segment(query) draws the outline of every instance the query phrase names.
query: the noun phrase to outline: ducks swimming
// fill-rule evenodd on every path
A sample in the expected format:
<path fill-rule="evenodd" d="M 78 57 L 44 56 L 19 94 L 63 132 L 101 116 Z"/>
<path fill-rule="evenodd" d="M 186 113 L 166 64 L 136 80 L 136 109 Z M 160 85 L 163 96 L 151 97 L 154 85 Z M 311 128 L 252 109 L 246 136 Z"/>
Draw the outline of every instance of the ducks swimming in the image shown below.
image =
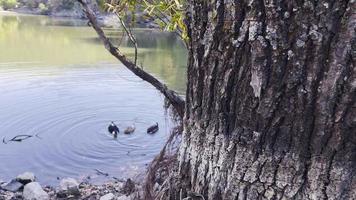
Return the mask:
<path fill-rule="evenodd" d="M 119 134 L 119 129 L 115 123 L 114 122 L 110 122 L 112 123 L 108 126 L 108 132 L 114 136 L 114 138 L 117 138 L 118 132 Z M 155 122 L 157 123 L 147 128 L 147 132 L 148 134 L 152 134 L 156 133 L 159 129 L 158 122 Z M 133 125 L 127 127 L 124 131 L 125 134 L 131 134 L 131 133 L 135 132 L 136 128 L 134 123 Z"/>
<path fill-rule="evenodd" d="M 149 134 L 154 134 L 155 133 L 159 130 L 158 123 L 157 121 L 156 124 L 151 126 L 147 129 L 147 133 Z"/>
<path fill-rule="evenodd" d="M 111 123 L 108 128 L 108 132 L 111 133 L 116 139 L 118 132 L 119 134 L 119 129 L 114 122 L 111 122 Z"/>

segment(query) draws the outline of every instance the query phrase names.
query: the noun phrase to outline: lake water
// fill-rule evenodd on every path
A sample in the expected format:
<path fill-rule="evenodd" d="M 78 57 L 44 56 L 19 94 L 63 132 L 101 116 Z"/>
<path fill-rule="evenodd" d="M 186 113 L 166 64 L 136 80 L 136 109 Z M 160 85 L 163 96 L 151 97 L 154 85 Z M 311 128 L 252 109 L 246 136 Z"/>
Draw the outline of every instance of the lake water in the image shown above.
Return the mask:
<path fill-rule="evenodd" d="M 91 176 L 91 181 L 99 183 L 109 178 L 96 174 L 95 168 L 118 178 L 129 177 L 140 173 L 159 151 L 165 142 L 174 123 L 164 109 L 164 98 L 152 86 L 136 77 L 106 51 L 91 28 L 86 26 L 86 21 L 63 19 L 53 19 L 42 16 L 33 16 L 0 14 L 0 139 L 7 141 L 18 134 L 38 135 L 21 142 L 0 143 L 0 179 L 8 180 L 25 171 L 34 172 L 41 184 L 58 184 L 57 177 L 71 177 L 78 178 Z M 139 46 L 138 62 L 148 71 L 179 92 L 184 93 L 185 81 L 186 51 L 180 40 L 171 34 L 142 29 L 135 31 Z M 112 29 L 104 30 L 125 54 L 132 56 L 134 52 L 126 37 L 122 38 L 122 32 Z M 137 130 L 131 135 L 119 134 L 117 140 L 107 133 L 107 127 L 111 121 L 115 121 L 122 130 L 129 125 L 135 124 Z M 154 135 L 146 135 L 146 128 L 155 122 L 159 123 L 160 130 Z"/>

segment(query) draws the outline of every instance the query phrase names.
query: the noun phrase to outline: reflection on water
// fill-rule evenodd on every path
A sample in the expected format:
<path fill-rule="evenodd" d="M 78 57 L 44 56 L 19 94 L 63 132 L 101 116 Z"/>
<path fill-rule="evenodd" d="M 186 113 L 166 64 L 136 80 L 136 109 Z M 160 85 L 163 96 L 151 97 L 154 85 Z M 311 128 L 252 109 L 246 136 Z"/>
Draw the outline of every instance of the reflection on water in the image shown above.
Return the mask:
<path fill-rule="evenodd" d="M 94 181 L 102 181 L 102 177 L 95 177 L 95 168 L 118 177 L 127 177 L 140 171 L 159 151 L 166 139 L 173 122 L 168 119 L 163 108 L 163 97 L 152 87 L 135 76 L 109 55 L 98 40 L 91 28 L 84 26 L 87 22 L 78 20 L 56 19 L 34 16 L 0 16 L 0 139 L 9 139 L 19 134 L 40 135 L 18 143 L 0 143 L 0 179 L 9 179 L 25 171 L 33 171 L 43 184 L 56 184 L 56 177 L 75 177 L 91 175 Z M 136 36 L 140 46 L 138 63 L 142 63 L 148 71 L 154 74 L 173 88 L 183 93 L 185 86 L 185 78 L 186 52 L 179 40 L 173 35 L 147 30 L 136 30 Z M 117 141 L 107 134 L 106 127 L 111 120 L 116 121 L 122 130 L 127 126 L 136 124 L 136 132 L 132 135 L 119 134 Z M 116 44 L 121 43 L 121 50 L 132 56 L 133 51 L 127 39 L 121 37 L 121 32 L 114 30 L 105 30 Z M 153 136 L 145 133 L 147 127 L 157 121 L 160 125 L 160 131 Z"/>
<path fill-rule="evenodd" d="M 110 62 L 119 64 L 104 48 L 98 39 L 96 34 L 90 27 L 84 26 L 77 26 L 73 27 L 73 25 L 85 25 L 87 22 L 83 20 L 73 20 L 53 18 L 53 19 L 42 16 L 0 16 L 0 62 L 36 62 L 50 67 L 54 65 L 80 64 L 87 63 Z M 146 67 L 148 71 L 156 75 L 173 88 L 181 92 L 185 92 L 185 79 L 186 51 L 181 41 L 173 34 L 163 33 L 151 30 L 143 29 L 135 32 L 139 46 L 139 50 L 138 63 Z M 113 40 L 115 44 L 120 44 L 120 50 L 126 54 L 133 56 L 133 51 L 127 37 L 122 38 L 122 32 L 108 28 L 106 31 L 109 37 Z"/>

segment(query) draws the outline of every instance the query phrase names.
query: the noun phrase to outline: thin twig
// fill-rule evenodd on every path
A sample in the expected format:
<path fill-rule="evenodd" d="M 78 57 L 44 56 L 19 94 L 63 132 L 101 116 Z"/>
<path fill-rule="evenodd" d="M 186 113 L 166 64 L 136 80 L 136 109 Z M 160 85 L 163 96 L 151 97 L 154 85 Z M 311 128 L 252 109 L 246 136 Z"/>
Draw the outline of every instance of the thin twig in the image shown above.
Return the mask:
<path fill-rule="evenodd" d="M 124 37 L 124 33 L 122 32 L 121 31 L 122 34 L 118 44 L 118 47 L 120 47 L 122 43 Z"/>
<path fill-rule="evenodd" d="M 34 136 L 40 139 L 43 139 L 37 135 L 39 134 L 32 135 L 24 134 L 19 134 L 21 135 L 17 135 L 15 136 L 11 139 L 7 141 L 6 140 L 5 136 L 2 141 L 4 144 L 8 144 L 8 142 L 22 142 L 24 140 L 34 137 Z"/>
<path fill-rule="evenodd" d="M 34 136 L 40 139 L 44 139 L 43 138 L 39 136 L 39 133 L 38 133 Z"/>
<path fill-rule="evenodd" d="M 109 176 L 109 174 L 101 171 L 97 169 L 94 170 L 98 173 L 96 174 L 100 175 Z"/>
<path fill-rule="evenodd" d="M 13 141 L 20 142 L 29 138 L 34 137 L 31 135 L 18 135 L 16 136 L 9 140 L 9 141 Z"/>
<path fill-rule="evenodd" d="M 118 178 L 114 176 L 112 176 L 113 179 L 119 182 L 126 182 L 124 179 Z"/>
<path fill-rule="evenodd" d="M 134 63 L 136 66 L 137 62 L 137 43 L 136 39 L 132 33 L 130 27 L 128 29 L 125 23 L 120 16 L 116 13 L 115 13 L 119 20 L 124 30 L 128 36 L 130 40 L 133 44 L 135 49 L 135 54 Z"/>

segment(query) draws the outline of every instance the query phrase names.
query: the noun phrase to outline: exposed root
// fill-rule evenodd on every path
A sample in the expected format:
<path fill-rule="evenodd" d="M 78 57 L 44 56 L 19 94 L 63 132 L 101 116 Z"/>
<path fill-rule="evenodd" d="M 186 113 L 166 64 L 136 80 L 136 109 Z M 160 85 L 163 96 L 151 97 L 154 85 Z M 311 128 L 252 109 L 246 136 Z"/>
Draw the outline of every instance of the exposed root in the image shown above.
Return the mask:
<path fill-rule="evenodd" d="M 168 190 L 166 186 L 169 183 L 170 177 L 173 171 L 172 170 L 177 162 L 177 157 L 178 147 L 180 143 L 180 136 L 182 132 L 182 127 L 181 125 L 174 128 L 168 140 L 163 148 L 159 154 L 157 155 L 148 168 L 148 170 L 143 187 L 144 193 L 144 199 L 148 200 L 157 199 L 162 199 L 162 198 Z"/>

